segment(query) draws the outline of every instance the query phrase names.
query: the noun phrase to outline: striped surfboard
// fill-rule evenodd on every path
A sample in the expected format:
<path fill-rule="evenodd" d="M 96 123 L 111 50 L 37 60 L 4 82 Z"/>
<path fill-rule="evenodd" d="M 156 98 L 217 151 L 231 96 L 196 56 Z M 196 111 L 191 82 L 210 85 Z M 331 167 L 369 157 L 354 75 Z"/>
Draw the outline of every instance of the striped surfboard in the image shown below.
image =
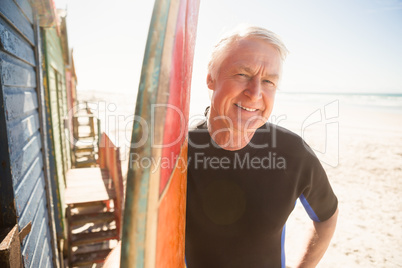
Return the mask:
<path fill-rule="evenodd" d="M 199 6 L 199 0 L 156 0 L 154 7 L 145 53 L 136 105 L 129 164 L 121 249 L 121 267 L 185 267 L 184 257 L 185 227 L 187 160 L 187 127 L 189 108 L 191 77 Z"/>

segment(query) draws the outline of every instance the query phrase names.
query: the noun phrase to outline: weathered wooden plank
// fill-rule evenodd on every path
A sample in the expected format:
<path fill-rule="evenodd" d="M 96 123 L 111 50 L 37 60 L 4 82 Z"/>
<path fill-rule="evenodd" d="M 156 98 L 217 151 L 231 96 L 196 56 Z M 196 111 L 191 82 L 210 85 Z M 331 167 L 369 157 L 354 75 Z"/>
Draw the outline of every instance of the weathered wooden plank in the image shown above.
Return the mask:
<path fill-rule="evenodd" d="M 51 108 L 52 116 L 51 114 L 52 122 L 54 130 L 55 134 L 54 132 L 55 137 L 53 138 L 58 139 L 54 141 L 59 143 L 60 144 L 59 138 L 60 140 L 60 131 L 58 127 L 60 123 L 59 118 L 57 111 L 57 102 L 55 105 L 53 101 L 51 104 L 52 105 Z M 57 138 L 56 136 L 57 134 Z"/>
<path fill-rule="evenodd" d="M 19 221 L 19 227 L 24 226 L 25 222 L 28 220 L 32 221 L 32 229 L 30 234 L 22 241 L 23 256 L 25 267 L 41 267 L 34 264 L 36 262 L 38 262 L 37 255 L 39 253 L 39 258 L 44 244 L 44 239 L 50 236 L 49 228 L 48 223 L 48 218 L 46 210 L 46 197 L 44 191 L 44 187 L 43 182 L 44 180 L 42 173 L 35 188 L 28 203 L 29 205 L 24 209 L 23 214 L 24 214 Z M 25 217 L 28 215 L 30 217 Z"/>
<path fill-rule="evenodd" d="M 55 268 L 59 268 L 61 263 L 60 262 L 58 246 L 57 231 L 56 224 L 62 224 L 62 222 L 57 223 L 55 212 L 57 209 L 57 203 L 54 202 L 53 195 L 52 181 L 55 178 L 51 176 L 50 169 L 48 148 L 47 137 L 48 137 L 47 126 L 45 99 L 44 89 L 42 57 L 42 42 L 40 34 L 39 19 L 39 14 L 35 19 L 34 29 L 36 45 L 35 56 L 41 63 L 36 66 L 37 91 L 39 107 L 38 112 L 41 125 L 41 130 L 42 154 L 44 165 L 45 188 L 47 201 L 47 210 L 49 226 L 49 242 L 51 254 L 46 254 L 46 260 L 44 264 L 47 268 L 50 264 L 50 259 Z"/>
<path fill-rule="evenodd" d="M 22 247 L 22 253 L 25 257 L 32 256 L 32 251 L 34 250 L 34 246 L 38 239 L 38 236 L 42 235 L 40 232 L 40 227 L 41 229 L 42 222 L 47 220 L 47 216 L 45 212 L 46 206 L 46 202 L 44 198 L 45 194 L 43 193 L 43 194 L 39 196 L 40 200 L 39 205 L 35 211 L 35 217 L 32 217 L 31 222 L 32 220 L 32 228 L 30 233 L 21 241 Z M 23 226 L 20 221 L 19 223 L 19 227 Z"/>
<path fill-rule="evenodd" d="M 27 0 L 14 0 L 22 11 L 26 18 L 28 19 L 31 24 L 33 24 L 33 12 L 31 6 L 28 2 Z"/>
<path fill-rule="evenodd" d="M 113 230 L 100 231 L 98 232 L 72 234 L 71 245 L 73 246 L 86 245 L 84 244 L 96 243 L 101 242 L 106 240 L 117 239 L 118 235 L 116 229 L 111 229 Z"/>
<path fill-rule="evenodd" d="M 63 71 L 60 83 L 61 85 L 60 87 L 62 95 L 62 108 L 61 119 L 63 123 L 61 126 L 62 134 L 62 140 L 63 144 L 64 154 L 63 154 L 65 159 L 64 164 L 65 162 L 65 170 L 67 170 L 71 168 L 71 155 L 70 148 L 72 147 L 68 139 L 69 135 L 69 131 L 65 128 L 64 119 L 65 118 L 66 118 L 68 114 L 67 93 L 65 77 L 65 72 Z"/>
<path fill-rule="evenodd" d="M 31 185 L 26 185 L 26 188 L 31 187 L 31 192 L 26 193 L 22 192 L 19 193 L 19 198 L 22 199 L 20 203 L 21 203 L 21 209 L 17 208 L 17 212 L 20 218 L 18 222 L 21 227 L 25 226 L 28 222 L 33 221 L 42 201 L 46 203 L 46 200 L 41 200 L 44 199 L 43 191 L 44 189 L 43 173 L 40 173 L 36 178 L 32 178 L 33 183 L 28 183 Z M 34 169 L 33 172 L 38 173 Z M 25 203 L 21 202 L 25 200 Z"/>
<path fill-rule="evenodd" d="M 21 87 L 36 88 L 36 76 L 35 69 L 31 66 L 21 61 L 16 58 L 9 55 L 0 50 L 0 63 L 2 67 L 0 75 L 1 75 L 1 80 L 2 85 L 6 86 L 15 87 Z"/>
<path fill-rule="evenodd" d="M 13 186 L 11 172 L 11 165 L 9 153 L 6 115 L 4 106 L 3 87 L 0 82 L 0 142 L 0 161 L 1 165 L 0 170 L 1 185 L 0 190 L 0 229 L 13 227 L 17 223 L 16 216 L 16 211 L 15 207 Z M 2 67 L 2 63 L 0 60 L 0 68 Z"/>
<path fill-rule="evenodd" d="M 15 194 L 16 198 L 17 216 L 19 216 L 23 213 L 28 201 L 31 197 L 31 194 L 36 187 L 44 187 L 44 185 L 41 181 L 43 176 L 41 176 L 42 170 L 42 158 L 36 158 L 32 165 L 27 172 L 16 190 Z"/>
<path fill-rule="evenodd" d="M 103 178 L 108 179 L 107 173 L 102 173 L 101 168 L 81 168 L 79 169 L 70 169 L 67 173 L 66 177 L 67 183 L 67 188 L 65 194 L 65 198 L 66 204 L 73 204 L 90 202 L 101 201 L 106 201 L 111 198 L 107 190 Z"/>
<path fill-rule="evenodd" d="M 18 230 L 18 226 L 16 224 L 8 233 L 5 237 L 1 236 L 0 237 L 0 267 L 5 268 L 21 267 L 21 257 L 20 242 Z"/>
<path fill-rule="evenodd" d="M 12 151 L 20 150 L 23 145 L 24 146 L 27 141 L 31 139 L 33 135 L 38 132 L 39 128 L 39 119 L 38 114 L 34 113 L 34 114 L 28 116 L 19 121 L 14 121 L 14 124 L 8 124 L 9 143 Z"/>
<path fill-rule="evenodd" d="M 48 224 L 48 216 L 46 210 L 46 205 L 45 194 L 43 194 L 40 199 L 41 201 L 38 207 L 33 221 L 31 233 L 24 240 L 22 244 L 22 253 L 24 262 L 26 267 L 45 267 L 40 265 L 42 253 L 45 247 L 45 245 L 49 246 L 51 245 L 50 238 L 50 232 Z M 52 254 L 48 249 L 47 252 L 48 257 L 52 258 Z"/>
<path fill-rule="evenodd" d="M 49 259 L 49 257 L 51 254 L 50 250 L 49 245 L 51 245 L 50 237 L 47 237 L 47 239 L 45 241 L 43 250 L 41 250 L 41 254 L 40 259 L 38 266 L 31 265 L 33 266 L 31 267 L 46 267 Z"/>
<path fill-rule="evenodd" d="M 39 224 L 35 225 L 32 230 L 30 236 L 36 236 L 35 239 L 29 239 L 29 243 L 23 246 L 23 258 L 25 267 L 40 267 L 38 266 L 34 266 L 34 262 L 38 263 L 38 252 L 41 252 L 42 249 L 44 244 L 44 241 L 46 237 L 46 220 L 47 218 L 45 214 L 45 210 L 40 210 L 42 217 L 37 217 L 36 220 L 37 220 Z"/>
<path fill-rule="evenodd" d="M 50 268 L 51 266 L 51 260 L 49 256 L 47 256 L 47 258 L 46 265 L 43 267 L 47 268 Z"/>
<path fill-rule="evenodd" d="M 49 249 L 50 242 L 49 239 L 49 229 L 47 223 L 46 225 L 47 220 L 47 216 L 40 232 L 42 234 L 41 235 L 38 240 L 36 245 L 36 249 L 33 256 L 30 266 L 25 266 L 34 268 L 39 267 L 44 267 L 41 264 L 42 255 L 43 253 L 50 254 Z"/>
<path fill-rule="evenodd" d="M 72 263 L 75 266 L 83 266 L 87 265 L 87 266 L 91 265 L 91 267 L 93 263 L 96 263 L 103 262 L 108 255 L 110 253 L 111 249 L 104 249 L 102 250 L 101 250 L 90 252 L 83 253 L 79 254 L 75 254 Z"/>
<path fill-rule="evenodd" d="M 63 167 L 66 172 L 70 167 L 70 163 L 71 161 L 69 153 L 69 145 L 66 140 L 67 133 L 64 127 L 64 118 L 67 114 L 67 99 L 65 85 L 64 70 L 64 66 L 61 71 L 57 71 L 56 79 L 58 94 L 58 104 L 59 114 L 58 112 L 59 118 L 60 137 L 61 143 L 61 149 L 63 161 Z M 58 55 L 58 60 L 62 64 L 64 63 L 62 55 Z"/>
<path fill-rule="evenodd" d="M 2 48 L 9 53 L 30 64 L 34 67 L 36 62 L 34 52 L 30 44 L 17 32 L 11 27 L 0 17 L 0 44 Z"/>
<path fill-rule="evenodd" d="M 47 69 L 48 73 L 47 77 L 48 81 L 48 87 L 53 89 L 54 91 L 55 89 L 55 84 L 56 79 L 54 71 L 50 71 L 53 69 Z M 51 68 L 54 68 L 50 66 L 48 66 Z"/>
<path fill-rule="evenodd" d="M 13 158 L 11 165 L 12 176 L 14 188 L 18 187 L 18 186 L 26 175 L 28 171 L 37 160 L 40 159 L 40 170 L 43 166 L 41 154 L 41 141 L 39 132 L 37 132 L 28 142 L 24 147 L 17 150 L 13 149 L 11 157 Z M 14 158 L 14 154 L 16 155 Z"/>
<path fill-rule="evenodd" d="M 46 202 L 44 192 L 44 181 L 43 174 L 41 174 L 40 178 L 38 182 L 39 182 L 36 186 L 31 194 L 29 199 L 28 200 L 27 205 L 20 216 L 18 222 L 19 226 L 22 227 L 29 223 L 31 221 L 33 221 L 35 215 L 40 208 L 40 206 L 45 206 Z"/>
<path fill-rule="evenodd" d="M 58 102 L 57 101 L 57 92 L 54 86 L 53 88 L 51 84 L 50 90 L 50 94 L 51 100 L 50 105 L 51 103 L 51 109 L 54 109 L 54 114 L 53 112 L 52 116 L 57 116 L 57 111 L 58 113 L 57 106 Z"/>
<path fill-rule="evenodd" d="M 10 0 L 3 0 L 1 1 L 0 10 L 0 16 L 1 16 L 6 19 L 12 24 L 14 28 L 18 29 L 27 40 L 33 45 L 34 43 L 34 33 L 32 25 L 27 19 L 24 15 L 23 13 L 18 7 L 14 1 Z"/>
<path fill-rule="evenodd" d="M 32 26 L 22 13 L 19 7 L 11 0 L 2 0 L 0 6 L 1 43 L 0 56 L 0 108 L 1 112 L 0 119 L 0 137 L 2 141 L 0 145 L 0 162 L 2 163 L 0 172 L 1 182 L 0 198 L 1 210 L 1 218 L 0 223 L 1 227 L 6 227 L 15 224 L 17 220 L 16 215 L 15 201 L 12 176 L 12 161 L 10 153 L 10 143 L 7 131 L 11 129 L 13 124 L 10 119 L 15 117 L 18 112 L 14 113 L 15 103 L 19 101 L 10 101 L 6 86 L 30 88 L 36 87 L 36 74 L 35 69 L 32 65 L 33 59 L 32 55 L 33 47 L 29 53 L 29 48 L 33 43 L 33 30 Z M 28 104 L 21 110 L 32 108 L 29 104 Z M 18 103 L 19 108 L 23 107 L 24 103 Z M 20 57 L 25 58 L 26 55 L 28 60 L 21 60 Z M 33 99 L 30 103 L 34 103 Z"/>
<path fill-rule="evenodd" d="M 64 73 L 64 62 L 62 50 L 61 43 L 60 39 L 55 28 L 48 28 L 45 30 L 46 42 L 46 51 L 48 58 L 48 65 L 49 65 L 56 69 L 59 73 Z"/>
<path fill-rule="evenodd" d="M 27 235 L 28 235 L 32 228 L 32 222 L 29 222 L 26 226 L 22 227 L 19 233 L 19 236 L 21 242 Z"/>
<path fill-rule="evenodd" d="M 62 72 L 64 69 L 64 61 L 62 57 L 61 43 L 55 31 L 54 30 L 52 34 L 48 34 L 51 38 L 51 40 L 48 39 L 47 48 L 47 52 L 49 56 L 49 64 L 59 72 Z"/>
<path fill-rule="evenodd" d="M 100 144 L 100 148 L 99 157 L 102 158 L 103 163 L 101 164 L 105 164 L 109 172 L 111 178 L 113 182 L 116 198 L 114 199 L 116 220 L 116 227 L 119 234 L 121 230 L 122 212 L 123 202 L 124 198 L 123 187 L 123 179 L 122 175 L 119 148 L 116 147 L 105 133 L 102 133 Z"/>
<path fill-rule="evenodd" d="M 49 140 L 53 150 L 50 161 L 54 165 L 50 167 L 54 178 L 53 187 L 57 192 L 56 199 L 54 194 L 53 196 L 57 201 L 58 218 L 60 223 L 64 216 L 64 201 L 65 179 L 65 173 L 69 167 L 68 163 L 70 162 L 66 146 L 64 128 L 63 115 L 63 107 L 60 105 L 64 103 L 61 92 L 62 88 L 59 83 L 64 81 L 64 63 L 61 48 L 60 39 L 57 35 L 55 28 L 47 28 L 41 30 L 43 39 L 44 49 L 43 49 L 46 61 L 46 76 L 44 76 L 44 84 L 46 87 L 47 117 L 51 127 L 48 131 L 49 135 Z M 57 227 L 59 236 L 64 234 L 60 230 L 61 226 L 59 223 Z"/>
<path fill-rule="evenodd" d="M 110 222 L 114 220 L 115 217 L 113 212 L 104 212 L 100 213 L 79 214 L 71 216 L 71 221 L 69 222 L 70 226 L 75 226 L 84 224 L 89 222 L 94 223 Z"/>
<path fill-rule="evenodd" d="M 49 83 L 50 103 L 50 112 L 52 131 L 52 136 L 54 147 L 56 164 L 57 168 L 57 172 L 59 179 L 64 181 L 63 164 L 62 146 L 61 137 L 60 127 L 59 127 L 61 123 L 59 119 L 57 98 L 57 91 L 55 90 L 51 90 L 55 88 L 50 84 Z"/>
<path fill-rule="evenodd" d="M 48 93 L 49 97 L 48 101 L 50 105 L 49 104 L 51 122 L 52 130 L 52 141 L 53 143 L 55 163 L 57 168 L 56 169 L 58 176 L 59 184 L 58 188 L 63 187 L 61 186 L 65 184 L 60 184 L 60 181 L 64 181 L 64 174 L 63 170 L 64 170 L 62 145 L 62 132 L 60 131 L 60 127 L 61 123 L 59 115 L 58 95 L 56 79 L 55 75 L 56 73 L 55 69 L 48 65 L 48 78 L 49 76 L 48 83 Z"/>
<path fill-rule="evenodd" d="M 41 155 L 41 144 L 40 137 L 35 137 L 34 141 L 30 142 L 25 148 L 24 146 L 24 151 L 19 156 L 11 165 L 13 183 L 15 188 L 19 186 L 27 175 L 30 175 L 32 171 L 33 165 L 36 164 L 40 165 L 39 169 L 42 169 L 43 165 Z"/>
<path fill-rule="evenodd" d="M 61 144 L 55 142 L 58 141 L 60 142 L 60 138 L 58 136 L 57 140 L 55 137 L 54 139 L 55 145 L 54 150 L 55 148 L 55 156 L 57 171 L 58 176 L 59 180 L 59 186 L 63 185 L 64 188 L 65 183 L 62 183 L 62 181 L 64 182 L 65 181 L 64 177 L 65 178 L 63 170 L 63 162 L 62 164 L 63 159 L 61 153 Z M 58 133 L 54 133 L 58 135 L 60 134 Z"/>
<path fill-rule="evenodd" d="M 48 157 L 49 165 L 49 170 L 51 178 L 52 196 L 54 206 L 55 218 L 55 225 L 58 238 L 64 238 L 63 228 L 64 224 L 63 225 L 64 217 L 64 189 L 60 190 L 58 185 L 59 185 L 58 175 L 57 171 L 54 147 L 51 137 L 52 133 L 51 125 L 48 123 L 47 134 L 48 153 L 49 159 Z M 49 122 L 50 118 L 47 113 L 46 118 L 47 122 Z"/>
<path fill-rule="evenodd" d="M 56 224 L 56 229 L 58 238 L 64 238 L 64 223 L 63 225 L 64 217 L 64 192 L 65 184 L 63 175 L 62 170 L 59 169 L 58 164 L 60 160 L 60 150 L 59 148 L 60 144 L 59 139 L 58 128 L 53 126 L 56 124 L 55 119 L 57 120 L 57 116 L 54 116 L 53 110 L 53 105 L 52 100 L 56 99 L 52 96 L 53 92 L 49 90 L 50 81 L 48 80 L 53 80 L 53 73 L 47 68 L 43 78 L 45 82 L 43 84 L 48 86 L 44 90 L 44 98 L 46 106 L 45 115 L 46 113 L 46 129 L 49 160 L 49 166 L 51 179 L 52 190 L 52 194 L 55 212 Z"/>
<path fill-rule="evenodd" d="M 10 88 L 6 87 L 4 91 L 5 105 L 6 105 L 7 121 L 17 120 L 15 119 L 21 120 L 21 118 L 33 113 L 37 113 L 38 104 L 37 99 L 37 95 L 34 89 L 30 89 L 26 90 L 18 88 Z"/>

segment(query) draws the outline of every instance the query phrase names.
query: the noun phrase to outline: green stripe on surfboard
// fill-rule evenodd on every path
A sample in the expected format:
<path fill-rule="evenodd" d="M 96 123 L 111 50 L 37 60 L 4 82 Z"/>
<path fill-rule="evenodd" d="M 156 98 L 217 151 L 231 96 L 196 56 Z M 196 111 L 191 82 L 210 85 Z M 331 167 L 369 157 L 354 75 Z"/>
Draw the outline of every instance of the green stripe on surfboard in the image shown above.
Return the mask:
<path fill-rule="evenodd" d="M 171 0 L 156 0 L 154 6 L 144 58 L 135 112 L 136 117 L 133 128 L 132 139 L 132 146 L 139 143 L 145 133 L 147 135 L 145 144 L 139 148 L 130 149 L 130 155 L 134 152 L 142 156 L 151 156 L 151 133 L 150 129 L 144 129 L 141 124 L 147 123 L 139 121 L 139 116 L 150 123 L 152 104 L 156 103 L 157 92 L 158 88 L 161 62 L 170 4 Z M 127 178 L 127 193 L 136 193 L 134 194 L 127 194 L 125 210 L 122 240 L 122 246 L 121 267 L 129 267 L 135 265 L 135 267 L 141 268 L 145 266 L 145 242 L 149 179 L 151 167 L 138 170 L 134 170 L 129 166 Z M 129 238 L 133 236 L 132 232 L 136 233 L 135 240 Z M 136 217 L 133 217 L 134 213 Z"/>

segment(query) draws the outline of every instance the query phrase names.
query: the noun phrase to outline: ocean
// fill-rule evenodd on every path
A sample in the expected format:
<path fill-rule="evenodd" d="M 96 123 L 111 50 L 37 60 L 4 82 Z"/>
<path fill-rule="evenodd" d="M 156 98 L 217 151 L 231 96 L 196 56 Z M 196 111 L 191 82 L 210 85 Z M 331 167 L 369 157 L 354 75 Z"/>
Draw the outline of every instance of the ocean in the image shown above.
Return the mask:
<path fill-rule="evenodd" d="M 288 124 L 290 128 L 294 129 L 296 125 L 300 125 L 307 120 L 318 110 L 322 111 L 322 116 L 324 121 L 325 112 L 331 110 L 332 116 L 332 120 L 337 120 L 340 124 L 346 128 L 354 128 L 363 130 L 371 130 L 374 128 L 379 131 L 390 132 L 387 134 L 402 134 L 402 124 L 395 125 L 397 118 L 402 123 L 402 94 L 345 94 L 325 93 L 321 94 L 315 93 L 292 93 L 278 92 L 273 115 L 283 115 L 287 116 Z M 370 131 L 365 133 L 369 135 Z"/>

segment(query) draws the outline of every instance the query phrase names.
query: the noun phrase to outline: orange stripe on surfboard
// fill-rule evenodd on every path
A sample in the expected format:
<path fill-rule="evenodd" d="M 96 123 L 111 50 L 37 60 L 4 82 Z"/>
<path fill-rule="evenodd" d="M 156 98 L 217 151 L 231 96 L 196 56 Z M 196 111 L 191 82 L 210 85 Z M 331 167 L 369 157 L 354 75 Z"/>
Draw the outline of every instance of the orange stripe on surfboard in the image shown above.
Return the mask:
<path fill-rule="evenodd" d="M 168 185 L 166 192 L 162 197 L 159 207 L 158 223 L 157 238 L 157 250 L 156 267 L 184 267 L 184 251 L 185 229 L 186 205 L 187 155 L 187 141 L 185 141 L 180 153 Z"/>

